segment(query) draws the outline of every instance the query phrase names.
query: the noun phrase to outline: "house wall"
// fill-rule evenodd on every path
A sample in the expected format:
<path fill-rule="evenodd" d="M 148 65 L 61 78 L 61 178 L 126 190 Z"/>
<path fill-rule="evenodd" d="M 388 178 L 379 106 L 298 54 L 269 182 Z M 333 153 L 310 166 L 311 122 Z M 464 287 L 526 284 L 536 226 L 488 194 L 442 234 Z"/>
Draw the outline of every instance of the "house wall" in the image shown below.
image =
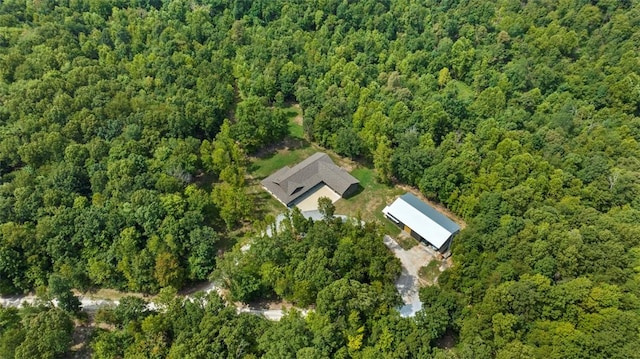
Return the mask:
<path fill-rule="evenodd" d="M 355 183 L 351 185 L 342 195 L 343 198 L 347 198 L 351 196 L 357 192 L 359 188 L 359 183 Z"/>
<path fill-rule="evenodd" d="M 427 242 L 426 240 L 417 233 L 415 231 L 411 230 L 409 233 L 413 238 L 419 241 L 423 241 Z"/>
<path fill-rule="evenodd" d="M 451 235 L 439 250 L 440 253 L 444 253 L 450 250 L 453 238 L 455 237 L 458 232 L 456 232 L 452 234 Z"/>
<path fill-rule="evenodd" d="M 400 221 L 397 222 L 386 216 L 392 222 L 396 224 L 399 228 L 408 233 L 415 239 L 437 249 L 436 250 L 441 253 L 444 253 L 449 250 L 452 240 L 456 233 L 452 234 L 442 246 L 438 250 L 434 245 L 424 238 Z M 406 230 L 408 227 L 409 231 Z"/>
<path fill-rule="evenodd" d="M 437 250 L 441 253 L 445 253 L 449 248 L 452 241 L 452 239 L 454 235 L 451 235 L 443 245 Z"/>

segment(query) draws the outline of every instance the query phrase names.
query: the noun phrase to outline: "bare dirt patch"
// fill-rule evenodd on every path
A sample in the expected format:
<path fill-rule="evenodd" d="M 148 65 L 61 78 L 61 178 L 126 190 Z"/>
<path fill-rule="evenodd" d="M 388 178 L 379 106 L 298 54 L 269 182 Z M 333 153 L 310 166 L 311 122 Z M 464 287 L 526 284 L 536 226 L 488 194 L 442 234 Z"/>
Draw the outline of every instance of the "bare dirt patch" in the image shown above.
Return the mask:
<path fill-rule="evenodd" d="M 76 323 L 74 329 L 72 337 L 72 344 L 69 352 L 67 358 L 78 359 L 91 358 L 91 349 L 89 345 L 89 339 L 94 329 L 93 327 L 87 324 L 83 323 Z"/>
<path fill-rule="evenodd" d="M 139 293 L 131 292 L 123 292 L 113 289 L 108 289 L 104 288 L 96 291 L 86 292 L 88 293 L 75 292 L 76 295 L 84 298 L 91 299 L 98 298 L 102 300 L 118 300 L 126 296 L 134 296 L 142 298 L 148 297 L 150 296 Z"/>
<path fill-rule="evenodd" d="M 298 114 L 293 118 L 293 122 L 301 126 L 303 125 L 303 119 L 302 110 L 299 104 L 297 103 L 296 103 L 291 106 L 294 108 L 295 108 Z"/>
<path fill-rule="evenodd" d="M 434 259 L 428 265 L 421 267 L 418 273 L 420 281 L 425 284 L 432 285 L 436 283 L 437 279 L 440 274 L 442 269 L 442 264 L 440 260 Z"/>

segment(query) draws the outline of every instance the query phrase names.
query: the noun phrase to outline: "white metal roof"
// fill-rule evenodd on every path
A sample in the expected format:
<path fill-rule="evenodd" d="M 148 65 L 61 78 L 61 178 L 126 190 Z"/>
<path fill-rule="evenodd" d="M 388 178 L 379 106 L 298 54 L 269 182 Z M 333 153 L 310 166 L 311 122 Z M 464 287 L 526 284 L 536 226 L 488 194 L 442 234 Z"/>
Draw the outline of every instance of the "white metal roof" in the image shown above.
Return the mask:
<path fill-rule="evenodd" d="M 404 201 L 402 197 L 401 197 L 385 208 L 383 211 L 386 215 L 390 215 L 406 225 L 430 243 L 439 249 L 444 245 L 447 240 L 454 232 L 451 232 L 414 207 L 410 204 Z"/>

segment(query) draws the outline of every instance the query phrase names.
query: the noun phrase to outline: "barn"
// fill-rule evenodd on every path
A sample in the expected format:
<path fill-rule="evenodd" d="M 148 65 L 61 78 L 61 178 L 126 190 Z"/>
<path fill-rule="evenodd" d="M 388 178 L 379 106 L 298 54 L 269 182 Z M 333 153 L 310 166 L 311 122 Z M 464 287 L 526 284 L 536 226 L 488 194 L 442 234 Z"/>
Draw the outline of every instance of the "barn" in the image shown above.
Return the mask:
<path fill-rule="evenodd" d="M 441 253 L 447 252 L 450 248 L 452 240 L 455 234 L 459 232 L 460 226 L 414 195 L 410 193 L 406 193 L 398 198 L 393 203 L 386 207 L 382 211 L 387 218 L 418 240 L 425 243 Z"/>

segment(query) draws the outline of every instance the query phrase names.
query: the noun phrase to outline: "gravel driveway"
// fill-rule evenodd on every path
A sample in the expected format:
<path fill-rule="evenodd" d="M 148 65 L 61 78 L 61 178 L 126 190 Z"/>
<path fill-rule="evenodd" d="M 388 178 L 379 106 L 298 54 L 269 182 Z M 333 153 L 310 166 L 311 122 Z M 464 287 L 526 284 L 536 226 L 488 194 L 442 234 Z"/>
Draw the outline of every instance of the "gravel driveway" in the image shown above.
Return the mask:
<path fill-rule="evenodd" d="M 421 267 L 426 266 L 430 261 L 434 259 L 434 254 L 422 245 L 417 245 L 408 250 L 404 250 L 400 246 L 392 237 L 385 235 L 384 240 L 384 244 L 393 252 L 396 257 L 400 259 L 402 266 L 402 272 L 395 284 L 405 304 L 400 309 L 401 316 L 406 317 L 411 317 L 422 308 L 422 304 L 419 298 L 420 279 L 418 274 Z"/>

